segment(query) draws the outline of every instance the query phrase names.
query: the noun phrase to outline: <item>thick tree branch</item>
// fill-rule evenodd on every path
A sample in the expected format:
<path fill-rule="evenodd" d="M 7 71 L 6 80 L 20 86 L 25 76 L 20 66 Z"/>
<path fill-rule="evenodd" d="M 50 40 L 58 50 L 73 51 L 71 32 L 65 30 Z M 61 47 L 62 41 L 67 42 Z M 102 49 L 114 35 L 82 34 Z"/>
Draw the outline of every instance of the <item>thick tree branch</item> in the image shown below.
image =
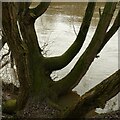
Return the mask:
<path fill-rule="evenodd" d="M 73 116 L 70 117 L 84 117 L 87 113 L 96 108 L 104 108 L 105 105 L 107 101 L 114 97 L 116 95 L 120 92 L 120 69 L 117 71 L 109 77 L 93 88 L 86 93 L 82 96 L 81 96 L 79 101 L 75 108 L 72 112 L 73 113 L 69 113 Z"/>
<path fill-rule="evenodd" d="M 77 85 L 88 70 L 90 66 L 97 54 L 97 52 L 99 49 L 101 45 L 104 41 L 104 36 L 105 38 L 106 32 L 107 30 L 111 20 L 114 12 L 116 8 L 116 3 L 115 3 L 110 2 L 106 3 L 103 13 L 99 22 L 96 30 L 91 42 L 87 48 L 78 61 L 74 67 L 68 75 L 61 80 L 57 82 L 56 83 L 54 87 L 54 88 L 58 94 L 63 94 L 71 90 Z"/>
<path fill-rule="evenodd" d="M 93 14 L 95 6 L 96 3 L 94 2 L 89 2 L 86 10 L 85 15 L 83 19 L 83 21 L 79 32 L 75 41 L 66 52 L 62 55 L 58 57 L 56 57 L 46 58 L 45 63 L 46 61 L 46 65 L 50 71 L 61 69 L 70 63 L 71 61 L 76 55 L 80 50 L 84 42 L 89 28 Z"/>
<path fill-rule="evenodd" d="M 44 2 L 44 0 L 41 2 L 40 3 L 36 8 L 35 8 L 28 10 L 30 11 L 30 15 L 35 19 L 36 19 L 40 16 L 46 11 L 49 6 L 51 2 L 51 0 L 47 1 L 49 2 Z"/>
<path fill-rule="evenodd" d="M 29 50 L 30 50 L 32 55 L 37 55 L 37 56 L 41 55 L 42 56 L 40 47 L 39 46 L 38 39 L 35 31 L 34 24 L 31 20 L 31 22 L 30 24 L 26 24 L 26 22 L 24 22 L 24 20 L 25 18 L 27 22 L 28 20 L 30 23 L 30 21 L 25 15 L 24 17 L 26 17 L 22 19 L 22 17 L 20 16 L 18 17 L 20 17 L 19 21 L 20 31 L 24 42 L 27 46 Z"/>
<path fill-rule="evenodd" d="M 29 7 L 31 3 L 32 2 L 18 2 L 16 3 L 15 3 L 18 8 L 18 14 L 22 14 L 21 13 L 24 15 L 29 11 Z"/>
<path fill-rule="evenodd" d="M 100 49 L 99 49 L 97 54 L 100 53 L 100 52 L 106 44 L 115 33 L 119 28 L 120 26 L 120 9 L 118 13 L 118 14 L 112 26 L 108 32 L 107 32 L 105 36 L 104 41 L 101 46 Z"/>
<path fill-rule="evenodd" d="M 27 48 L 21 39 L 18 29 L 17 22 L 17 16 L 16 11 L 15 4 L 11 2 L 11 3 L 4 2 L 2 6 L 4 14 L 2 18 L 3 18 L 2 20 L 3 28 L 5 32 L 6 36 L 8 36 L 9 39 L 7 39 L 7 43 L 11 51 L 13 56 L 15 59 L 15 61 L 17 69 L 18 76 L 20 84 L 20 91 L 19 93 L 17 102 L 18 108 L 19 109 L 23 108 L 23 107 L 26 103 L 26 102 L 28 95 L 30 85 L 31 81 L 30 77 L 32 77 L 27 73 L 29 73 L 28 71 L 29 69 L 25 66 L 30 66 L 27 64 L 29 64 L 27 60 L 28 54 Z M 23 98 L 24 95 L 24 100 Z"/>
<path fill-rule="evenodd" d="M 19 33 L 21 36 L 21 38 L 23 42 L 23 44 L 27 44 L 26 45 L 29 50 L 30 52 L 31 50 L 32 55 L 36 55 L 37 56 L 41 55 L 42 56 L 40 47 L 39 46 L 39 45 L 36 33 L 34 26 L 35 20 L 31 17 L 29 9 L 30 3 L 26 3 L 26 2 L 24 3 L 18 3 L 19 8 L 18 19 L 17 23 L 19 31 Z"/>
<path fill-rule="evenodd" d="M 16 14 L 16 10 L 14 4 L 15 3 L 5 3 L 4 2 L 3 7 L 4 14 L 2 18 L 3 18 L 2 21 L 4 32 L 5 36 L 7 36 L 7 40 L 6 38 L 8 46 L 13 46 L 11 45 L 17 46 L 18 44 L 18 47 L 12 48 L 12 49 L 16 49 L 15 50 L 12 52 L 17 51 L 18 51 L 20 44 L 21 46 L 22 42 L 23 41 L 21 41 L 19 33 L 17 29 L 17 24 L 16 20 L 17 22 Z M 12 41 L 13 44 L 11 44 L 10 40 L 11 40 L 13 36 L 14 39 Z M 14 10 L 14 12 L 10 12 L 12 11 L 13 8 Z M 15 38 L 18 38 L 16 41 Z M 18 49 L 17 49 L 14 48 L 18 48 Z M 9 39 L 8 37 L 9 35 Z"/>

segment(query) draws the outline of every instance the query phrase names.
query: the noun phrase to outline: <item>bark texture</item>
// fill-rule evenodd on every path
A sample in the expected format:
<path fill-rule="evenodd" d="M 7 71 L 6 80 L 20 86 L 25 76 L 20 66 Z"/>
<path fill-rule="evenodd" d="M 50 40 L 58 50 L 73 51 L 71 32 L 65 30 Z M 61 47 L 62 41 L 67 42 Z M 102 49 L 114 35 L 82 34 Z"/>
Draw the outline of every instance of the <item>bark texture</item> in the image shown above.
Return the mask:
<path fill-rule="evenodd" d="M 62 79 L 58 81 L 53 81 L 50 76 L 53 71 L 61 69 L 69 64 L 71 61 L 77 54 L 80 50 L 84 42 L 89 29 L 90 24 L 93 16 L 94 10 L 96 3 L 94 2 L 89 2 L 87 6 L 84 18 L 78 34 L 76 40 L 64 54 L 60 56 L 47 58 L 42 55 L 41 50 L 39 46 L 38 40 L 34 26 L 36 19 L 42 15 L 46 11 L 49 6 L 50 2 L 43 2 L 39 4 L 36 8 L 30 9 L 29 7 L 31 3 L 29 2 L 16 3 L 12 2 L 3 3 L 3 9 L 4 13 L 2 23 L 5 36 L 5 41 L 8 45 L 15 61 L 18 77 L 20 84 L 19 94 L 17 100 L 13 100 L 11 106 L 15 108 L 15 110 L 20 111 L 20 110 L 29 108 L 29 105 L 26 103 L 40 103 L 40 101 L 47 100 L 47 103 L 55 107 L 56 108 L 60 107 L 61 113 L 60 117 L 65 117 L 71 114 L 75 116 L 77 113 L 81 116 L 85 116 L 89 111 L 97 107 L 101 107 L 105 102 L 114 96 L 120 91 L 118 85 L 119 87 L 120 80 L 118 74 L 119 74 L 119 70 L 114 74 L 105 80 L 87 93 L 81 97 L 75 94 L 71 93 L 72 89 L 76 87 L 88 70 L 91 64 L 94 60 L 97 55 L 102 49 L 109 40 L 114 34 L 120 26 L 119 22 L 119 18 L 120 12 L 118 14 L 111 28 L 107 31 L 113 16 L 117 3 L 111 2 L 106 3 L 104 10 L 97 27 L 94 35 L 89 45 L 85 51 L 81 56 L 78 61 L 68 75 Z M 73 103 L 72 99 L 67 99 L 71 97 L 75 96 L 75 103 Z M 70 104 L 64 109 L 64 103 L 68 103 L 68 100 Z M 9 102 L 8 100 L 5 104 L 7 108 Z M 108 92 L 112 93 L 108 96 Z M 92 102 L 90 101 L 94 101 L 94 105 Z"/>
<path fill-rule="evenodd" d="M 90 111 L 96 108 L 104 108 L 107 101 L 109 100 L 119 93 L 120 91 L 119 86 L 120 88 L 120 70 L 117 71 L 109 77 L 104 80 L 99 84 L 90 90 L 80 97 L 80 99 L 78 103 L 72 112 L 67 116 L 71 117 L 75 118 L 75 117 L 79 118 L 81 117 L 85 117 L 86 114 Z"/>

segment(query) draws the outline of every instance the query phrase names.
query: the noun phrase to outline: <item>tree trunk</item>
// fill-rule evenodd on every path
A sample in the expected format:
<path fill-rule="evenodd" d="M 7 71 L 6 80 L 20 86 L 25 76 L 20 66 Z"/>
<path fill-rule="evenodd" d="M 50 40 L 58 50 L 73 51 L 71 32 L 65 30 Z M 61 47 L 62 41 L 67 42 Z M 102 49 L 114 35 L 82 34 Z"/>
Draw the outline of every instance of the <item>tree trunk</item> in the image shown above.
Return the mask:
<path fill-rule="evenodd" d="M 18 76 L 20 84 L 19 94 L 17 100 L 7 102 L 5 107 L 11 107 L 18 111 L 23 110 L 18 115 L 22 114 L 22 117 L 29 117 L 34 116 L 37 114 L 32 112 L 36 110 L 35 108 L 42 107 L 45 103 L 44 109 L 48 105 L 52 111 L 57 110 L 55 116 L 61 117 L 65 117 L 69 115 L 69 113 L 75 113 L 71 111 L 80 111 L 82 105 L 85 113 L 89 112 L 94 106 L 95 109 L 96 105 L 91 107 L 91 99 L 96 98 L 96 95 L 100 94 L 101 95 L 103 91 L 99 91 L 99 85 L 98 86 L 96 90 L 95 94 L 90 93 L 88 97 L 85 96 L 81 97 L 75 93 L 71 92 L 74 87 L 78 84 L 89 68 L 91 64 L 96 56 L 102 45 L 105 41 L 105 35 L 111 20 L 116 7 L 116 3 L 106 3 L 105 8 L 100 20 L 96 31 L 89 46 L 80 58 L 70 73 L 65 77 L 59 81 L 56 82 L 51 79 L 50 75 L 52 71 L 56 70 L 61 69 L 70 63 L 70 62 L 80 50 L 85 40 L 88 31 L 95 7 L 95 3 L 88 3 L 88 4 L 81 28 L 77 37 L 75 41 L 67 51 L 62 56 L 50 58 L 45 58 L 41 53 L 41 49 L 39 46 L 37 37 L 34 25 L 36 19 L 45 12 L 49 5 L 49 3 L 40 3 L 37 7 L 33 9 L 29 9 L 30 3 L 25 2 L 19 3 L 9 3 L 5 2 L 7 3 L 3 3 L 3 9 L 4 13 L 2 22 L 5 34 L 8 38 L 6 40 L 15 61 Z M 115 82 L 111 81 L 115 84 L 108 90 L 110 91 L 116 86 L 117 89 L 118 85 Z M 119 84 L 118 78 L 115 73 L 111 79 L 116 79 L 118 84 Z M 114 90 L 113 94 L 111 94 L 112 97 L 120 91 L 115 89 Z M 86 99 L 88 99 L 87 104 L 90 104 L 90 108 L 86 110 Z M 110 82 L 105 82 L 102 87 L 106 87 Z M 107 96 L 104 102 L 111 98 L 111 97 Z M 26 112 L 30 111 L 31 115 L 30 115 Z M 12 104 L 7 105 L 8 102 Z M 97 103 L 99 104 L 98 98 Z M 82 111 L 83 116 L 85 115 Z M 105 94 L 106 96 L 106 92 L 104 90 Z M 114 34 L 112 33 L 111 37 Z M 102 82 L 100 86 L 101 87 Z M 67 105 L 64 104 L 67 103 Z M 118 25 L 117 28 L 118 30 Z"/>
<path fill-rule="evenodd" d="M 3 10 L 6 11 L 4 16 L 3 17 L 3 25 L 5 32 L 6 36 L 10 39 L 7 40 L 7 43 L 9 47 L 13 54 L 13 58 L 14 57 L 17 69 L 18 76 L 20 83 L 20 89 L 19 96 L 17 101 L 17 105 L 20 107 L 19 109 L 23 108 L 26 103 L 29 96 L 39 96 L 41 100 L 42 99 L 46 97 L 52 96 L 54 94 L 55 91 L 50 90 L 51 85 L 55 82 L 51 80 L 49 71 L 45 68 L 44 59 L 44 58 L 40 52 L 41 52 L 38 44 L 36 33 L 34 27 L 34 19 L 28 14 L 27 14 L 16 13 L 15 4 L 13 3 L 3 3 Z M 20 26 L 21 32 L 19 29 Z M 52 95 L 48 95 L 51 94 L 53 94 Z M 16 19 L 19 18 L 18 20 Z M 9 23 L 8 21 L 9 19 Z"/>
<path fill-rule="evenodd" d="M 119 90 L 120 84 L 120 70 L 117 71 L 109 77 L 101 82 L 101 83 L 97 85 L 93 88 L 80 97 L 80 99 L 78 103 L 74 109 L 75 110 L 72 110 L 68 116 L 69 117 L 77 118 L 81 117 L 85 117 L 86 114 L 92 110 L 96 108 L 104 108 L 106 103 L 106 102 L 119 93 L 120 89 Z"/>

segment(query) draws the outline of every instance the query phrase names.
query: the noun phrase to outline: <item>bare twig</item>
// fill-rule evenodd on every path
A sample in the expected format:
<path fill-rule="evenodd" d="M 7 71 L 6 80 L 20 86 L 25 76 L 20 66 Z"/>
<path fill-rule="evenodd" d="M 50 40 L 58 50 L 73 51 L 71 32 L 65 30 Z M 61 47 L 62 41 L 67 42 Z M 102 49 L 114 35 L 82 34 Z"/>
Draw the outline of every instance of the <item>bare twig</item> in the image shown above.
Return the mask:
<path fill-rule="evenodd" d="M 76 32 L 74 24 L 73 25 L 73 29 L 76 36 L 77 36 L 77 32 Z"/>
<path fill-rule="evenodd" d="M 10 48 L 7 53 L 3 55 L 1 59 L 0 58 L 0 62 L 7 56 L 10 54 Z"/>
<path fill-rule="evenodd" d="M 42 0 L 42 3 L 41 1 L 40 4 L 38 6 L 32 9 L 30 9 L 30 13 L 33 18 L 36 19 L 40 16 L 46 11 L 50 4 L 51 0 L 50 0 L 47 2 L 43 2 L 44 1 Z"/>
<path fill-rule="evenodd" d="M 99 8 L 99 17 L 101 18 L 102 15 L 101 8 Z"/>
<path fill-rule="evenodd" d="M 1 69 L 7 65 L 7 64 L 11 62 L 9 61 L 8 59 L 5 63 L 0 66 L 0 70 Z"/>
<path fill-rule="evenodd" d="M 10 58 L 11 64 L 11 68 L 15 67 L 14 66 L 14 63 L 12 54 L 11 52 Z"/>

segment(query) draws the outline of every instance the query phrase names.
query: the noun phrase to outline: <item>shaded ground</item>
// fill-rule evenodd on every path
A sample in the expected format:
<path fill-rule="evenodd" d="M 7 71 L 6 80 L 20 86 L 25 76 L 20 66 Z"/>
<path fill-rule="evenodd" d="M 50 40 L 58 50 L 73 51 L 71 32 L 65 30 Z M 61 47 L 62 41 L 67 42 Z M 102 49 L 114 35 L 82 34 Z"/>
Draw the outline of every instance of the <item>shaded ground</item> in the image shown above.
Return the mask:
<path fill-rule="evenodd" d="M 102 114 L 92 118 L 86 118 L 85 120 L 92 120 L 93 119 L 93 120 L 97 120 L 98 118 L 99 120 L 113 120 L 114 119 L 114 120 L 120 120 L 120 110 L 118 110 L 110 113 Z M 43 117 L 43 118 L 50 118 L 52 116 L 52 111 L 50 109 L 46 111 L 46 114 L 41 114 L 41 117 Z M 2 117 L 3 119 L 7 119 L 8 118 L 9 119 L 9 118 L 13 118 L 13 116 L 6 114 L 3 113 Z M 50 116 L 47 116 L 48 115 L 48 112 L 51 112 L 49 113 Z M 38 116 L 38 113 L 36 113 L 36 116 Z M 79 118 L 79 120 L 82 120 L 82 118 Z M 44 110 L 40 108 L 39 109 Z M 40 113 L 39 116 L 40 116 Z M 50 114 L 51 114 L 51 115 Z M 41 119 L 40 120 L 41 120 Z"/>
<path fill-rule="evenodd" d="M 109 113 L 101 114 L 95 117 L 95 118 L 99 118 L 103 120 L 112 120 L 110 119 L 120 120 L 120 110 L 116 110 L 118 111 L 114 111 Z"/>
<path fill-rule="evenodd" d="M 39 120 L 40 119 L 41 120 L 43 118 L 50 118 L 48 119 L 53 118 L 55 118 L 59 112 L 58 110 L 51 108 L 53 107 L 47 106 L 47 105 L 45 101 L 41 104 L 41 103 L 32 104 L 23 111 L 22 110 L 19 114 L 19 117 L 16 117 L 16 115 L 12 115 L 3 113 L 2 118 L 6 119 L 15 118 L 20 118 L 22 120 L 26 118 L 28 119 L 28 120 L 32 118 L 32 119 L 37 118 Z"/>
<path fill-rule="evenodd" d="M 53 103 L 49 103 L 49 107 L 47 101 L 42 102 L 42 103 L 35 99 L 34 101 L 32 97 L 27 104 L 25 110 L 19 113 L 19 116 L 22 117 L 27 117 L 27 119 L 36 118 L 41 120 L 43 118 L 57 118 L 57 116 L 59 116 L 60 111 L 59 106 L 53 105 Z M 105 120 L 109 120 L 113 119 L 118 120 L 120 119 L 120 110 L 116 110 L 118 111 L 114 111 L 109 113 L 99 114 L 97 114 L 93 117 L 86 118 L 86 120 L 89 119 L 93 119 L 97 120 L 95 119 Z M 66 107 L 66 103 L 68 105 L 70 104 L 71 106 L 71 100 L 69 99 L 74 98 L 72 99 L 73 103 L 76 101 L 79 96 L 75 96 L 77 95 L 73 93 L 69 95 L 65 98 L 61 99 L 60 104 L 64 106 L 64 109 L 68 107 L 67 105 Z M 3 102 L 8 99 L 16 97 L 12 95 L 10 91 L 9 93 L 8 87 L 10 89 L 11 87 L 9 86 L 12 86 L 12 88 L 14 87 L 11 85 L 10 85 L 6 87 L 6 85 L 3 85 L 3 92 L 2 96 Z M 13 115 L 3 113 L 2 115 L 2 119 L 7 119 L 12 118 L 15 116 Z M 63 99 L 67 99 L 68 103 L 62 102 L 66 100 Z M 17 88 L 14 88 L 16 92 L 17 94 L 18 90 Z M 79 118 L 79 120 L 82 120 L 82 118 Z M 73 106 L 74 108 L 74 103 Z M 72 98 L 71 96 L 72 94 Z M 12 90 L 14 91 L 13 89 Z M 56 109 L 57 108 L 59 109 Z"/>

